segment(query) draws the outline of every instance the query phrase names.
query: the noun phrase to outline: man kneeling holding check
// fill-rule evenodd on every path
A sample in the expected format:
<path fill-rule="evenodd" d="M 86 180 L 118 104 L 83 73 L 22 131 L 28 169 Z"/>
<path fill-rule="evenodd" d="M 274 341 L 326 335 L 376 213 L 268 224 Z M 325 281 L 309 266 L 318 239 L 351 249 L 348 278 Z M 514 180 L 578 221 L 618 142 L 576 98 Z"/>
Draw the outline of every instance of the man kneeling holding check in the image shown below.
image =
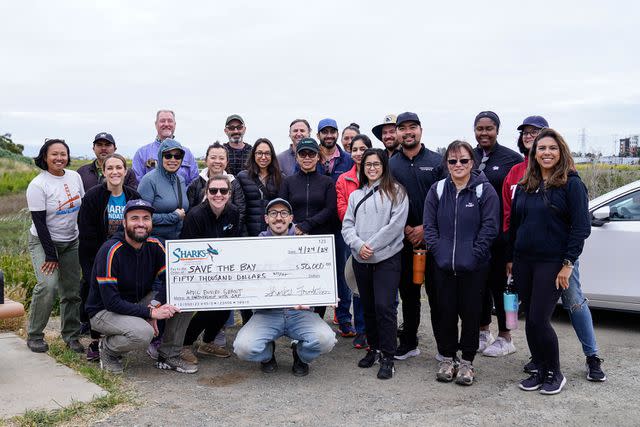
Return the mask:
<path fill-rule="evenodd" d="M 304 376 L 308 374 L 309 370 L 308 364 L 319 356 L 332 350 L 336 342 L 335 334 L 331 328 L 321 319 L 319 315 L 306 306 L 298 306 L 294 308 L 280 308 L 256 310 L 248 323 L 244 325 L 238 333 L 233 345 L 235 354 L 242 360 L 261 362 L 261 370 L 266 373 L 274 373 L 278 367 L 275 356 L 275 340 L 282 336 L 286 336 L 297 341 L 292 344 L 293 356 L 293 362 L 292 371 L 295 376 Z M 268 227 L 260 236 L 295 236 L 291 204 L 284 199 L 278 198 L 268 202 L 264 217 Z"/>

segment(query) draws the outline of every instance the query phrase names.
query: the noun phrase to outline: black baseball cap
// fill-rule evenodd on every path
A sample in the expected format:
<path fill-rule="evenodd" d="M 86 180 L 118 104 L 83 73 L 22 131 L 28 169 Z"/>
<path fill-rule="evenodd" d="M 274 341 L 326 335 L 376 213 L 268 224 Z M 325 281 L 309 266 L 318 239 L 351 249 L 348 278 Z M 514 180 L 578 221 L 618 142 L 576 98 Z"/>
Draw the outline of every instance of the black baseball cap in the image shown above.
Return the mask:
<path fill-rule="evenodd" d="M 416 124 L 421 125 L 421 123 L 417 114 L 412 112 L 405 112 L 398 115 L 397 118 L 396 122 L 396 126 L 400 126 L 402 123 L 410 121 L 413 122 L 418 123 Z"/>
<path fill-rule="evenodd" d="M 316 153 L 320 152 L 319 151 L 319 147 L 317 142 L 313 138 L 307 137 L 308 138 L 304 138 L 297 144 L 296 149 L 296 153 L 298 153 L 304 150 L 312 151 Z"/>
<path fill-rule="evenodd" d="M 113 137 L 110 133 L 105 132 L 101 132 L 96 135 L 93 142 L 94 144 L 98 141 L 103 140 L 108 142 L 114 145 L 116 145 L 115 141 Z"/>

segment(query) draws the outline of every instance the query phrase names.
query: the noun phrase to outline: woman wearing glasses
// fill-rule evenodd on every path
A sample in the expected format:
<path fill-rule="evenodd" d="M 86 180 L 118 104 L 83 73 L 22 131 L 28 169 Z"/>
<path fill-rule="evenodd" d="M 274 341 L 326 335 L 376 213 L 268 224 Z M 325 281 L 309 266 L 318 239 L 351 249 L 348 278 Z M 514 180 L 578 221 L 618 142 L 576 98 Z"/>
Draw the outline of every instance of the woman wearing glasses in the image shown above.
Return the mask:
<path fill-rule="evenodd" d="M 231 183 L 227 175 L 213 175 L 208 181 L 205 187 L 206 191 L 206 199 L 198 205 L 193 207 L 186 216 L 180 239 L 211 238 L 217 239 L 240 236 L 240 220 L 238 208 L 229 201 L 232 195 Z M 213 341 L 220 330 L 224 325 L 230 314 L 230 310 L 208 311 L 197 312 L 192 319 L 185 334 L 184 347 L 181 353 L 181 358 L 195 365 L 198 361 L 192 350 L 192 346 L 200 334 L 204 331 L 202 342 L 203 351 L 197 350 L 201 354 L 212 354 L 209 348 L 213 346 Z"/>
<path fill-rule="evenodd" d="M 480 315 L 482 308 L 482 294 L 488 271 L 492 243 L 498 234 L 499 224 L 499 198 L 482 171 L 473 170 L 474 163 L 473 150 L 470 144 L 464 141 L 454 141 L 448 147 L 444 155 L 449 173 L 448 177 L 432 185 L 427 195 L 424 208 L 424 234 L 427 248 L 433 255 L 435 263 L 433 282 L 435 289 L 439 330 L 436 334 L 438 351 L 443 357 L 436 376 L 437 381 L 449 382 L 455 380 L 460 385 L 472 385 L 475 376 L 473 361 L 478 348 Z M 458 318 L 461 318 L 461 332 L 458 340 Z M 459 348 L 462 356 L 458 364 L 457 352 Z"/>
<path fill-rule="evenodd" d="M 395 302 L 399 284 L 401 271 L 400 253 L 403 247 L 404 227 L 408 214 L 409 204 L 404 188 L 396 182 L 389 170 L 387 156 L 382 149 L 367 149 L 362 156 L 359 178 L 359 187 L 351 193 L 343 222 L 342 233 L 346 244 L 350 247 L 353 258 L 353 267 L 363 308 L 368 342 L 370 347 L 365 357 L 358 362 L 360 368 L 369 368 L 379 361 L 380 366 L 377 376 L 380 380 L 392 378 L 394 370 L 394 359 L 397 343 L 397 315 Z"/>
<path fill-rule="evenodd" d="M 283 179 L 272 143 L 267 138 L 260 138 L 254 143 L 247 165 L 247 169 L 240 172 L 237 177 L 243 192 L 246 205 L 246 214 L 245 221 L 249 236 L 257 236 L 267 228 L 264 219 L 265 208 L 269 201 L 276 198 Z"/>
<path fill-rule="evenodd" d="M 160 145 L 158 156 L 159 162 L 154 170 L 143 176 L 138 187 L 138 191 L 143 199 L 151 203 L 155 210 L 153 217 L 153 226 L 152 235 L 163 242 L 168 239 L 177 239 L 180 234 L 184 217 L 189 207 L 184 179 L 177 173 L 182 163 L 185 152 L 180 143 L 172 139 L 165 139 Z"/>
<path fill-rule="evenodd" d="M 478 352 L 482 352 L 484 356 L 499 357 L 514 353 L 516 349 L 512 341 L 510 333 L 506 326 L 506 318 L 503 301 L 503 294 L 507 279 L 505 272 L 506 260 L 505 256 L 506 246 L 506 238 L 499 226 L 499 233 L 491 249 L 491 259 L 489 272 L 483 293 L 483 307 L 482 311 Z M 474 151 L 477 169 L 483 172 L 497 194 L 501 194 L 504 179 L 513 166 L 523 161 L 522 156 L 510 149 L 501 145 L 497 141 L 500 125 L 500 120 L 497 114 L 491 111 L 483 111 L 478 114 L 474 121 L 474 131 L 478 145 Z M 491 310 L 495 307 L 499 333 L 495 340 L 490 330 L 491 318 Z M 502 224 L 502 199 L 499 197 L 499 205 L 500 224 Z"/>

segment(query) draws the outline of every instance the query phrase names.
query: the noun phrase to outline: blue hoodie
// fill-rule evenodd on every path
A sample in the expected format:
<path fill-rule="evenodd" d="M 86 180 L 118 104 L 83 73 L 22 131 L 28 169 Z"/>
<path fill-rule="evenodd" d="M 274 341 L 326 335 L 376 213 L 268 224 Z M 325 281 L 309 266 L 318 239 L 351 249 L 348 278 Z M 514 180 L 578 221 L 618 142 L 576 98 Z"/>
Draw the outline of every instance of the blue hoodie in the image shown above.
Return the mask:
<path fill-rule="evenodd" d="M 491 245 L 498 234 L 499 226 L 499 200 L 496 192 L 482 171 L 474 170 L 466 186 L 458 194 L 455 186 L 450 177 L 446 178 L 442 195 L 438 199 L 437 190 L 437 182 L 432 185 L 427 195 L 424 207 L 424 233 L 427 249 L 431 252 L 438 267 L 444 270 L 456 272 L 473 272 L 489 263 Z M 476 189 L 477 185 L 483 185 L 481 196 L 478 200 Z"/>
<path fill-rule="evenodd" d="M 182 221 L 175 210 L 180 207 L 186 212 L 189 206 L 184 179 L 179 174 L 167 172 L 163 167 L 162 152 L 178 149 L 184 153 L 184 150 L 179 142 L 171 139 L 166 139 L 160 145 L 158 153 L 158 161 L 156 169 L 143 176 L 138 187 L 138 191 L 143 199 L 151 203 L 155 209 L 153 216 L 153 226 L 152 235 L 162 240 L 171 239 L 178 239 L 182 226 Z M 182 203 L 178 203 L 181 195 Z"/>

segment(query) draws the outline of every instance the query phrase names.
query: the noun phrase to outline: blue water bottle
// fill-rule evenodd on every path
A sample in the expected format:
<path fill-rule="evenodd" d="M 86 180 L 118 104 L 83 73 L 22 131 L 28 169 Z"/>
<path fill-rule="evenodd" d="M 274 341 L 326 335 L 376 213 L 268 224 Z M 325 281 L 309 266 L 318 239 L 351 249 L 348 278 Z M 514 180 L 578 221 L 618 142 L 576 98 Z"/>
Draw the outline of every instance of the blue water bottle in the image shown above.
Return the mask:
<path fill-rule="evenodd" d="M 513 280 L 511 275 L 509 275 L 503 296 L 504 307 L 506 316 L 506 327 L 511 330 L 518 329 L 518 296 L 513 287 Z"/>

